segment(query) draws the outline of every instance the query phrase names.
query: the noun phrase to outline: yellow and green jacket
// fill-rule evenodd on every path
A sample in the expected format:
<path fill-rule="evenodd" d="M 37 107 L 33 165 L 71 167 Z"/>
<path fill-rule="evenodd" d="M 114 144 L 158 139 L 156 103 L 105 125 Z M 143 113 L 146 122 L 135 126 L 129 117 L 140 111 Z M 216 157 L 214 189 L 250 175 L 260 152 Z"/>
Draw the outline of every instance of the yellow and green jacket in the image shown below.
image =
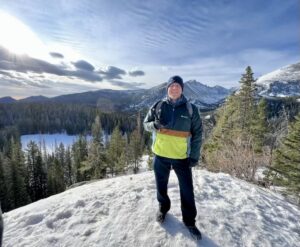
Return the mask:
<path fill-rule="evenodd" d="M 190 117 L 186 104 L 187 100 L 182 94 L 181 98 L 174 103 L 168 98 L 164 99 L 161 105 L 159 117 L 157 115 L 156 106 L 160 101 L 156 102 L 150 109 L 144 120 L 144 126 L 145 130 L 152 132 L 153 141 L 152 146 L 152 151 L 159 156 L 172 159 L 182 159 L 191 158 L 195 160 L 199 160 L 202 137 L 202 124 L 198 109 L 195 105 L 191 104 L 193 109 L 193 113 Z M 154 126 L 155 119 L 159 119 L 164 128 L 157 130 Z"/>

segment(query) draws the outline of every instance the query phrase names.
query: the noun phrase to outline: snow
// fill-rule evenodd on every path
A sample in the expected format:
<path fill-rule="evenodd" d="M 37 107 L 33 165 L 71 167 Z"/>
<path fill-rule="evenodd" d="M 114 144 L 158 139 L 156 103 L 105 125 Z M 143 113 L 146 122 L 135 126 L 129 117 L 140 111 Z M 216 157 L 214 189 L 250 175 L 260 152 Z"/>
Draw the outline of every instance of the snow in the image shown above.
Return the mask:
<path fill-rule="evenodd" d="M 17 209 L 4 214 L 4 247 L 33 246 L 79 246 L 147 246 L 202 246 L 207 247 L 262 246 L 266 247 L 299 246 L 300 240 L 300 209 L 289 203 L 280 195 L 221 173 L 216 174 L 197 168 L 194 172 L 195 199 L 198 212 L 197 219 L 197 224 L 203 235 L 203 240 L 196 242 L 191 237 L 181 221 L 180 201 L 177 178 L 172 170 L 169 182 L 169 195 L 173 204 L 165 222 L 161 225 L 155 221 L 155 213 L 157 209 L 155 182 L 153 172 L 149 171 L 134 175 L 129 175 L 98 181 L 77 187 Z"/>
<path fill-rule="evenodd" d="M 275 81 L 279 81 L 286 84 L 291 81 L 299 81 L 300 79 L 300 63 L 295 63 L 297 64 L 292 64 L 281 68 L 272 72 L 266 74 L 262 76 L 257 80 L 256 84 L 263 84 L 267 86 L 268 86 Z"/>
<path fill-rule="evenodd" d="M 264 96 L 276 97 L 283 98 L 283 97 L 300 96 L 300 63 L 297 63 L 286 66 L 262 76 L 255 83 L 257 87 L 259 95 Z"/>

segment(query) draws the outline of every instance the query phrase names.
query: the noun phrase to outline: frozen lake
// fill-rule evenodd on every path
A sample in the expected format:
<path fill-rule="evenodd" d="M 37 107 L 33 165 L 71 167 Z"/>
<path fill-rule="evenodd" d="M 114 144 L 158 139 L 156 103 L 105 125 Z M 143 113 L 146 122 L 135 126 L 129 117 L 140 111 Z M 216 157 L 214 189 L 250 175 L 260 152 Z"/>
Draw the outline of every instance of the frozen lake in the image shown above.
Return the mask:
<path fill-rule="evenodd" d="M 72 145 L 77 139 L 80 136 L 76 135 L 58 134 L 34 134 L 30 135 L 22 135 L 21 138 L 22 148 L 24 151 L 27 147 L 27 144 L 31 141 L 33 141 L 39 145 L 45 142 L 45 145 L 48 153 L 54 152 L 55 146 L 59 146 L 60 142 L 64 144 L 65 148 Z M 91 136 L 87 136 L 87 140 L 91 140 Z"/>

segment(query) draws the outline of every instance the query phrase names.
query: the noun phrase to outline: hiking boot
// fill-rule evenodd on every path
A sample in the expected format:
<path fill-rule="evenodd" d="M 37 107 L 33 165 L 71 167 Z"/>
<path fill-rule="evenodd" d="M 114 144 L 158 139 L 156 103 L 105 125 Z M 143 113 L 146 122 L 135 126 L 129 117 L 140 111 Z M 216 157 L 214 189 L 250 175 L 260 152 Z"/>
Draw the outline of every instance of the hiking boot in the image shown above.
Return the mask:
<path fill-rule="evenodd" d="M 199 230 L 196 226 L 187 226 L 188 229 L 193 239 L 194 238 L 196 240 L 201 240 L 202 238 L 201 232 Z"/>
<path fill-rule="evenodd" d="M 165 219 L 166 213 L 161 213 L 163 212 L 158 211 L 156 215 L 156 221 L 159 223 L 163 223 Z"/>

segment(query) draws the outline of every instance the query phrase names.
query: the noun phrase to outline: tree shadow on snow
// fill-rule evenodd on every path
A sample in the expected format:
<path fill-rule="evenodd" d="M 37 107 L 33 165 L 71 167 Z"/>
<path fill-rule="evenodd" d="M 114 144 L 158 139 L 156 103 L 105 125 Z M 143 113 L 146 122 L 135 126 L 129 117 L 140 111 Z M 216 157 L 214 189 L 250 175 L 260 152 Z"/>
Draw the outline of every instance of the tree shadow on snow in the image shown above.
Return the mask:
<path fill-rule="evenodd" d="M 178 233 L 182 233 L 186 238 L 189 238 L 193 240 L 189 232 L 182 222 L 180 221 L 174 216 L 170 214 L 168 214 L 166 215 L 166 219 L 164 222 L 161 226 L 165 229 L 165 231 L 173 237 L 175 237 Z M 202 234 L 202 240 L 198 241 L 197 246 L 206 247 L 220 247 L 220 246 L 216 244 L 213 240 L 206 236 L 204 232 L 200 230 Z"/>

